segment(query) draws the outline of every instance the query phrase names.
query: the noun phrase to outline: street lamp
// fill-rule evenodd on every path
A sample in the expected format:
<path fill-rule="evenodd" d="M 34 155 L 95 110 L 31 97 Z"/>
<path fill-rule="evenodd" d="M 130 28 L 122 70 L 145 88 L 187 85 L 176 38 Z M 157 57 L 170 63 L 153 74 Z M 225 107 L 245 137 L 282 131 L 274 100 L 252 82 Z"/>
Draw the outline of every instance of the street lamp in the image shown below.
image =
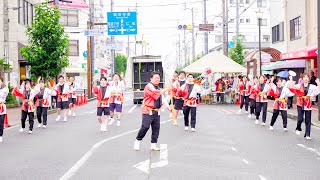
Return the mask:
<path fill-rule="evenodd" d="M 259 63 L 260 67 L 259 70 L 260 70 L 259 74 L 262 75 L 262 70 L 261 55 L 261 25 L 263 13 L 259 8 L 259 11 L 255 12 L 257 13 L 258 22 L 259 30 Z"/>

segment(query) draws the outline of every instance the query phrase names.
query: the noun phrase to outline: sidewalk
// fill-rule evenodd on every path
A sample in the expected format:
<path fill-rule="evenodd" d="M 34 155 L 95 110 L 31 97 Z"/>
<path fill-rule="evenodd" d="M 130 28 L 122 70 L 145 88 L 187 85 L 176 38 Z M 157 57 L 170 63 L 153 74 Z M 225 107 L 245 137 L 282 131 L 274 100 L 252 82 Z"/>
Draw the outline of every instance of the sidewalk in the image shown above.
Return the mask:
<path fill-rule="evenodd" d="M 313 106 L 312 115 L 312 125 L 319 127 L 320 127 L 320 121 L 318 121 L 318 108 L 317 106 Z M 288 118 L 290 118 L 296 121 L 297 121 L 297 108 L 296 104 L 293 104 L 293 110 L 292 108 L 287 110 L 288 114 Z M 274 102 L 273 100 L 269 100 L 268 103 L 268 112 L 274 113 L 273 112 L 273 106 Z"/>

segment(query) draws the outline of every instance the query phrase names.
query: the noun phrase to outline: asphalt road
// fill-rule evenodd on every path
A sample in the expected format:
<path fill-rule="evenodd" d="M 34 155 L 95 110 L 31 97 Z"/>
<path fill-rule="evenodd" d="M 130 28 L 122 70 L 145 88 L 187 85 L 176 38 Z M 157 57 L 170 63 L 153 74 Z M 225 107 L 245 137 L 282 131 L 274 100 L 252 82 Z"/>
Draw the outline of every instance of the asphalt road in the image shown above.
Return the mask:
<path fill-rule="evenodd" d="M 0 180 L 13 179 L 33 180 L 42 179 L 48 180 L 65 179 L 106 179 L 111 180 L 116 179 L 131 180 L 150 179 L 154 180 L 173 179 L 191 180 L 196 179 L 255 179 L 259 180 L 306 179 L 320 179 L 320 129 L 312 128 L 311 135 L 313 139 L 310 141 L 304 140 L 303 135 L 297 136 L 294 132 L 296 121 L 289 120 L 288 125 L 289 132 L 283 132 L 280 116 L 277 121 L 273 132 L 269 131 L 269 126 L 254 125 L 254 119 L 248 119 L 246 114 L 237 114 L 238 106 L 232 105 L 221 105 L 199 106 L 197 117 L 197 132 L 184 131 L 183 120 L 179 119 L 179 126 L 173 126 L 170 120 L 168 111 L 162 112 L 161 119 L 162 123 L 159 141 L 163 148 L 161 152 L 150 152 L 150 131 L 142 142 L 140 151 L 133 151 L 133 145 L 137 132 L 141 125 L 141 108 L 132 104 L 131 95 L 124 104 L 124 113 L 121 127 L 109 126 L 107 132 L 100 132 L 96 117 L 96 102 L 91 102 L 87 105 L 79 107 L 76 118 L 70 117 L 68 122 L 55 122 L 56 115 L 50 115 L 47 129 L 35 129 L 32 135 L 17 132 L 20 127 L 15 127 L 5 130 L 4 142 L 0 144 Z M 270 123 L 271 114 L 268 114 L 267 124 Z"/>

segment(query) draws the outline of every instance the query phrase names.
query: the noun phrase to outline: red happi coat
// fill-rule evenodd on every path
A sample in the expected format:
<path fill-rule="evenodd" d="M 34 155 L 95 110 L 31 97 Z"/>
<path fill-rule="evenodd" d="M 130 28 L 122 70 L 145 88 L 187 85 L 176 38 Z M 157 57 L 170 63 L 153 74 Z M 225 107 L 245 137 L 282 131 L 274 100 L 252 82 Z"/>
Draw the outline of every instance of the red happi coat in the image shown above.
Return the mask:
<path fill-rule="evenodd" d="M 161 103 L 162 101 L 161 107 L 164 103 L 167 107 L 168 105 L 168 104 L 161 94 L 161 90 L 159 89 L 155 89 L 154 85 L 151 83 L 149 83 L 145 86 L 144 91 L 144 99 L 142 105 L 142 114 L 151 114 L 153 109 L 154 109 L 155 103 L 156 100 L 160 100 L 158 99 L 161 98 Z M 158 111 L 158 109 L 155 110 Z"/>
<path fill-rule="evenodd" d="M 316 96 L 319 94 L 319 90 L 320 86 L 318 86 L 318 87 L 312 84 L 308 84 L 308 92 L 306 95 L 304 92 L 304 85 L 302 84 L 298 84 L 288 89 L 290 90 L 290 91 L 296 95 L 297 95 L 297 106 L 299 106 L 303 108 L 305 110 L 312 110 L 312 103 L 311 98 Z"/>
<path fill-rule="evenodd" d="M 110 103 L 110 97 L 112 92 L 114 92 L 114 90 L 112 86 L 107 85 L 106 87 L 107 87 L 104 97 L 102 97 L 102 90 L 101 86 L 94 86 L 92 92 L 97 96 L 96 99 L 98 100 L 97 107 L 109 107 Z"/>
<path fill-rule="evenodd" d="M 256 91 L 254 87 L 255 86 L 254 83 L 250 83 L 250 87 L 251 86 L 249 94 L 250 94 L 249 98 L 255 100 L 256 100 Z"/>
<path fill-rule="evenodd" d="M 56 95 L 56 91 L 48 88 L 40 89 L 40 85 L 38 85 L 34 88 L 34 92 L 36 95 L 35 94 L 36 100 L 36 104 L 35 102 L 36 107 L 50 107 L 51 103 L 51 96 L 54 95 L 52 96 Z M 42 98 L 40 98 L 40 93 L 44 93 L 43 94 Z"/>
<path fill-rule="evenodd" d="M 268 96 L 271 96 L 275 98 L 275 99 L 274 103 L 273 108 L 277 110 L 286 110 L 288 109 L 287 105 L 287 101 L 286 97 L 292 96 L 294 95 L 288 88 L 284 87 L 282 88 L 281 95 L 279 89 L 276 85 L 272 85 L 272 86 L 268 93 Z"/>
<path fill-rule="evenodd" d="M 185 84 L 181 87 L 181 94 L 183 95 L 184 99 L 184 106 L 195 107 L 197 106 L 196 99 L 197 101 L 197 93 L 200 93 L 201 89 L 200 85 L 194 84 L 192 91 L 191 90 L 190 94 L 188 98 L 189 91 L 188 90 L 188 86 L 189 84 L 187 83 Z"/>
<path fill-rule="evenodd" d="M 261 89 L 260 87 L 260 83 L 259 83 L 255 85 L 256 102 L 268 102 L 267 95 L 270 88 L 271 87 L 267 84 L 265 84 L 264 89 Z"/>
<path fill-rule="evenodd" d="M 251 84 L 247 82 L 246 83 L 246 89 L 245 87 L 245 83 L 244 85 L 243 81 L 240 81 L 238 86 L 240 93 L 241 96 L 249 96 L 250 94 L 251 88 Z"/>
<path fill-rule="evenodd" d="M 69 101 L 68 97 L 70 96 L 68 96 L 69 92 L 69 87 L 68 83 L 64 83 L 64 86 L 62 94 L 60 94 L 60 87 L 59 87 L 60 85 L 58 84 L 56 85 L 55 90 L 58 97 L 57 98 L 57 102 L 64 102 Z"/>
<path fill-rule="evenodd" d="M 179 99 L 183 98 L 183 94 L 181 92 L 181 87 L 183 86 L 180 86 L 179 79 L 177 80 L 173 83 L 172 93 L 173 91 L 173 97 L 177 98 L 175 99 Z M 185 82 L 183 85 L 186 83 L 186 80 L 184 80 Z"/>
<path fill-rule="evenodd" d="M 32 89 L 30 90 L 30 94 L 28 99 L 27 100 L 26 92 L 27 92 L 26 90 L 22 90 L 17 87 L 13 89 L 12 93 L 14 96 L 22 98 L 23 102 L 22 106 L 21 107 L 22 110 L 28 112 L 34 112 L 35 109 L 33 101 L 34 95 L 34 93 Z"/>
<path fill-rule="evenodd" d="M 5 88 L 0 89 L 0 115 L 4 115 L 7 114 L 7 110 L 5 102 L 6 100 L 6 98 L 9 92 L 9 89 L 7 87 L 3 87 Z"/>

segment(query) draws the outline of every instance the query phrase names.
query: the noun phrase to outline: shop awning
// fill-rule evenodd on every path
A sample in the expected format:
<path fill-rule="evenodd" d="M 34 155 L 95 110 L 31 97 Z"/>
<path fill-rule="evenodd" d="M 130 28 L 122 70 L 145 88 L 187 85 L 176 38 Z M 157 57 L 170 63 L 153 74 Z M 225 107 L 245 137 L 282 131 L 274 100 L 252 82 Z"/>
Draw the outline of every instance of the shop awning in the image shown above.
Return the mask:
<path fill-rule="evenodd" d="M 276 49 L 272 48 L 262 48 L 261 51 L 262 52 L 269 54 L 271 57 L 270 61 L 272 62 L 276 61 L 280 59 L 280 55 L 282 53 Z M 259 54 L 259 50 L 254 50 L 256 51 L 252 51 L 245 56 L 245 60 L 248 61 L 252 61 L 254 59 L 258 59 Z"/>
<path fill-rule="evenodd" d="M 308 47 L 308 48 L 295 51 L 285 53 L 281 53 L 281 59 L 284 60 L 293 60 L 298 59 L 302 60 L 309 59 L 316 59 L 318 55 L 318 48 L 314 46 L 315 47 Z"/>
<path fill-rule="evenodd" d="M 279 61 L 275 62 L 272 62 L 268 65 L 262 65 L 262 71 L 270 71 L 274 69 L 275 69 L 276 66 L 281 65 L 285 63 L 285 61 Z"/>
<path fill-rule="evenodd" d="M 288 69 L 301 68 L 305 68 L 306 66 L 306 60 L 292 60 L 288 61 L 283 61 L 281 62 L 285 62 L 274 66 L 273 69 Z"/>
<path fill-rule="evenodd" d="M 89 9 L 89 7 L 87 3 L 86 4 L 85 0 L 68 0 L 72 2 L 73 3 L 69 3 L 59 2 L 59 7 L 75 8 L 85 9 Z M 53 5 L 53 3 L 50 3 L 50 5 Z"/>

